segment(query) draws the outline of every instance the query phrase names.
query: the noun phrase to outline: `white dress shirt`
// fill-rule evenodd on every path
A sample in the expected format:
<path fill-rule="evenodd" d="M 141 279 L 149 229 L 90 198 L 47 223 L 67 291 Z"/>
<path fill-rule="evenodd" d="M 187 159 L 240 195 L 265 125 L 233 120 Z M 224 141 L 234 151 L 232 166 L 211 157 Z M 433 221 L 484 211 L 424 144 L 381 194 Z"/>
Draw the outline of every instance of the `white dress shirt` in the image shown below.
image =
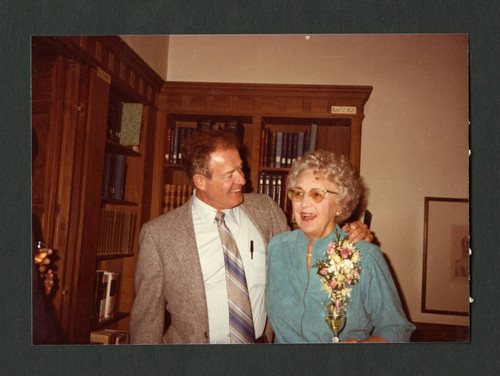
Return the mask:
<path fill-rule="evenodd" d="M 210 343 L 230 344 L 228 302 L 224 258 L 217 225 L 215 218 L 217 210 L 199 200 L 194 194 L 193 200 L 192 213 L 194 227 L 206 294 L 208 311 Z M 256 338 L 260 337 L 264 331 L 266 319 L 265 307 L 266 263 L 266 255 L 264 243 L 258 231 L 242 209 L 237 207 L 232 209 L 223 210 L 225 222 L 235 238 L 242 260 L 244 267 L 252 310 Z M 250 251 L 250 244 L 253 240 L 253 255 Z"/>

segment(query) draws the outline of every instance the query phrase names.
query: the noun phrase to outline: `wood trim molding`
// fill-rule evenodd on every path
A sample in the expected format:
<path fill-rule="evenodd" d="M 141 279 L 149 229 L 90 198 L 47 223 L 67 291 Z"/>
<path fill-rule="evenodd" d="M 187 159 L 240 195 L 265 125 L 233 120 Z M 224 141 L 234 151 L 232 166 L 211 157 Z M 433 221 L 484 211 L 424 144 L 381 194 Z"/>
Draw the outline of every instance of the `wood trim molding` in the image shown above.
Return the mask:
<path fill-rule="evenodd" d="M 32 38 L 32 49 L 33 55 L 54 54 L 54 52 L 64 55 L 71 59 L 81 60 L 93 67 L 102 70 L 111 76 L 112 82 L 128 92 L 131 97 L 151 105 L 156 105 L 157 100 L 164 83 L 163 79 L 127 44 L 118 36 L 38 36 Z"/>
<path fill-rule="evenodd" d="M 219 113 L 258 116 L 284 116 L 309 117 L 314 116 L 328 118 L 364 118 L 364 106 L 372 90 L 371 86 L 308 85 L 278 84 L 223 83 L 213 82 L 189 82 L 167 81 L 163 86 L 158 103 L 159 109 L 171 113 L 198 113 L 215 114 Z M 337 114 L 332 112 L 332 106 L 343 106 L 353 112 Z"/>
<path fill-rule="evenodd" d="M 190 113 L 202 113 L 213 114 L 220 113 L 246 115 L 311 117 L 312 116 L 328 118 L 364 118 L 364 106 L 372 90 L 371 86 L 310 85 L 278 84 L 223 83 L 207 82 L 182 82 L 166 81 L 160 94 L 159 109 L 167 112 Z M 332 112 L 332 106 L 343 106 L 353 112 L 337 114 Z"/>

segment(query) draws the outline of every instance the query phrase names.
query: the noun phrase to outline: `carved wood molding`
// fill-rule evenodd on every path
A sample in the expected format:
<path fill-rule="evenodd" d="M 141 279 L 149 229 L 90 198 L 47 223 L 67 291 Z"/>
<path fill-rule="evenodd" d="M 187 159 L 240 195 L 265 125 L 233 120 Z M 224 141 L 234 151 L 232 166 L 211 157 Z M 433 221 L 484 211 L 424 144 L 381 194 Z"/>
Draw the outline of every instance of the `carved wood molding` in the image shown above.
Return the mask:
<path fill-rule="evenodd" d="M 353 117 L 363 117 L 364 106 L 372 90 L 371 86 L 310 85 L 276 84 L 222 83 L 198 82 L 178 82 L 166 81 L 163 87 L 158 104 L 159 108 L 167 112 L 192 113 L 206 113 L 247 114 L 267 116 L 292 116 Z M 345 108 L 344 113 L 332 113 L 332 106 L 341 110 Z"/>
<path fill-rule="evenodd" d="M 119 36 L 39 36 L 32 38 L 33 55 L 58 53 L 72 59 L 80 60 L 109 74 L 112 82 L 129 93 L 131 97 L 154 106 L 164 83 L 163 79 L 130 47 Z"/>

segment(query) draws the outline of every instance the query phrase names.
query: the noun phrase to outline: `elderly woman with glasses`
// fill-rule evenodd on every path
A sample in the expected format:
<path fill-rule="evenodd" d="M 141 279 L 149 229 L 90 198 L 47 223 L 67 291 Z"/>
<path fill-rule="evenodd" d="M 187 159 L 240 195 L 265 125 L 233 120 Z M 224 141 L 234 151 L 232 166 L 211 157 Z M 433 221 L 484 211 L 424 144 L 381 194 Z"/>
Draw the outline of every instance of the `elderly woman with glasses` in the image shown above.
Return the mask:
<path fill-rule="evenodd" d="M 288 195 L 292 202 L 294 217 L 299 229 L 291 232 L 282 233 L 272 238 L 268 247 L 268 279 L 266 289 L 266 310 L 275 334 L 275 343 L 332 342 L 332 333 L 326 323 L 326 308 L 331 301 L 321 278 L 329 271 L 325 267 L 320 273 L 316 263 L 321 259 L 325 260 L 329 245 L 346 236 L 339 225 L 349 218 L 358 203 L 363 186 L 355 170 L 344 156 L 324 151 L 313 151 L 294 161 L 287 179 Z M 345 326 L 340 334 L 340 342 L 407 342 L 415 327 L 405 317 L 394 282 L 381 252 L 377 246 L 362 240 L 353 245 L 358 252 L 359 259 L 357 281 L 347 283 L 350 297 L 347 304 Z M 336 283 L 328 286 L 334 288 Z"/>

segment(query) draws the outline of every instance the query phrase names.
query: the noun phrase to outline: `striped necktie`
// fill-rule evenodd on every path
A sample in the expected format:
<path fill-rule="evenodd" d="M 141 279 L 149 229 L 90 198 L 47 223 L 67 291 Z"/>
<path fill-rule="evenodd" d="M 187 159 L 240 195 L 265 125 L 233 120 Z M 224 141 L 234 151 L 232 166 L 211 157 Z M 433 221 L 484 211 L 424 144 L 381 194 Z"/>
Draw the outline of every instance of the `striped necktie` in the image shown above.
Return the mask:
<path fill-rule="evenodd" d="M 231 343 L 255 343 L 255 338 L 251 307 L 246 280 L 243 264 L 234 238 L 225 223 L 224 218 L 224 212 L 218 211 L 215 219 L 217 223 L 220 237 L 223 248 L 226 273 L 226 281 L 228 296 L 229 317 L 230 335 Z"/>

